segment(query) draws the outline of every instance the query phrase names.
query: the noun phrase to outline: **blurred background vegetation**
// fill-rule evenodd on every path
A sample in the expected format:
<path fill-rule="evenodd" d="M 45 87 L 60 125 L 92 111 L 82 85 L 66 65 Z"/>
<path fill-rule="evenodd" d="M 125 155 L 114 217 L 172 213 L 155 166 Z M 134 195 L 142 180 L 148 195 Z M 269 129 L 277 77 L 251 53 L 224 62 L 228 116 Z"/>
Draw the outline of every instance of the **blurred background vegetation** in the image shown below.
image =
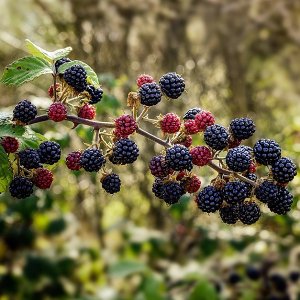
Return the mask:
<path fill-rule="evenodd" d="M 55 179 L 51 191 L 37 193 L 24 201 L 17 202 L 5 194 L 0 196 L 0 300 L 58 299 L 103 300 L 135 300 L 300 299 L 300 281 L 291 280 L 293 272 L 300 272 L 300 175 L 290 185 L 295 197 L 293 211 L 286 216 L 275 216 L 263 208 L 263 217 L 255 226 L 246 227 L 241 225 L 229 226 L 222 224 L 218 216 L 200 213 L 193 203 L 193 199 L 183 198 L 181 203 L 168 208 L 151 194 L 152 179 L 148 171 L 147 163 L 153 154 L 162 149 L 140 137 L 134 136 L 141 150 L 140 159 L 133 166 L 114 168 L 121 176 L 123 188 L 118 195 L 110 196 L 101 191 L 98 177 L 80 172 L 70 173 L 61 161 L 55 171 Z M 232 117 L 245 116 L 253 117 L 258 128 L 252 143 L 256 138 L 267 137 L 275 139 L 283 146 L 283 155 L 292 157 L 299 167 L 300 157 L 300 2 L 296 0 L 107 0 L 27 0 L 19 1 L 1 0 L 0 60 L 1 70 L 13 60 L 26 55 L 23 51 L 24 39 L 29 38 L 49 51 L 72 45 L 71 59 L 80 59 L 91 65 L 98 73 L 105 95 L 97 110 L 99 120 L 109 120 L 121 114 L 125 106 L 127 93 L 136 89 L 135 80 L 140 73 L 149 73 L 157 79 L 167 71 L 176 71 L 185 78 L 187 92 L 178 102 L 162 103 L 152 112 L 152 116 L 171 111 L 182 115 L 189 107 L 200 106 L 213 112 L 220 124 L 228 125 Z M 1 87 L 1 110 L 10 110 L 18 100 L 28 98 L 43 110 L 51 104 L 46 92 L 52 78 L 46 77 L 17 88 Z M 88 128 L 80 126 L 70 131 L 70 124 L 48 124 L 35 125 L 34 129 L 61 144 L 65 155 L 91 141 L 92 132 Z M 250 280 L 246 273 L 250 266 L 261 268 L 263 274 L 258 281 Z M 204 168 L 199 171 L 204 186 L 215 175 L 209 170 Z"/>

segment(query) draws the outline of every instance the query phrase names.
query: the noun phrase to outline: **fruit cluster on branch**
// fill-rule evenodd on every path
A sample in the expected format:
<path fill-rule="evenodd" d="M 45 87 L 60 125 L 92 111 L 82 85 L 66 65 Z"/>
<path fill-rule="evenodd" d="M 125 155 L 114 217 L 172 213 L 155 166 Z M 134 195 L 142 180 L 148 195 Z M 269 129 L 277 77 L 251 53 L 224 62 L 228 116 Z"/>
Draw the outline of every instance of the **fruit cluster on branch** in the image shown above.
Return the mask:
<path fill-rule="evenodd" d="M 259 139 L 252 148 L 241 144 L 254 134 L 256 128 L 253 120 L 246 118 L 238 118 L 231 121 L 228 128 L 216 123 L 215 116 L 211 112 L 198 107 L 190 109 L 181 117 L 172 112 L 158 116 L 154 119 L 149 117 L 150 109 L 164 99 L 171 102 L 183 97 L 185 89 L 185 81 L 179 74 L 172 72 L 163 75 L 157 83 L 150 75 L 140 75 L 137 79 L 137 90 L 128 94 L 127 105 L 132 112 L 117 117 L 113 122 L 102 122 L 94 120 L 96 113 L 95 105 L 102 101 L 103 91 L 98 85 L 92 83 L 84 66 L 80 64 L 73 64 L 69 58 L 60 58 L 53 63 L 53 82 L 48 91 L 52 101 L 46 115 L 37 116 L 37 108 L 27 100 L 20 101 L 13 110 L 13 124 L 25 126 L 50 120 L 56 122 L 68 121 L 73 122 L 75 128 L 79 123 L 94 128 L 94 134 L 90 146 L 82 150 L 75 150 L 66 156 L 66 166 L 73 171 L 99 172 L 101 185 L 107 193 L 113 194 L 120 191 L 121 183 L 119 175 L 109 170 L 109 165 L 125 165 L 134 163 L 139 155 L 139 149 L 132 136 L 141 135 L 163 146 L 161 152 L 153 157 L 149 163 L 150 172 L 155 178 L 152 188 L 154 195 L 169 205 L 176 204 L 185 193 L 192 194 L 199 209 L 207 213 L 214 213 L 218 211 L 223 222 L 233 224 L 239 220 L 245 224 L 253 224 L 258 220 L 261 214 L 259 202 L 266 204 L 271 211 L 278 214 L 286 214 L 291 208 L 293 196 L 285 187 L 296 175 L 296 166 L 290 159 L 281 156 L 281 147 L 272 139 Z M 25 198 L 32 194 L 35 186 L 42 189 L 50 188 L 54 176 L 47 166 L 57 163 L 62 155 L 59 144 L 53 141 L 43 141 L 37 149 L 30 148 L 19 150 L 19 141 L 15 138 L 6 136 L 1 138 L 1 144 L 7 153 L 14 153 L 13 159 L 17 160 L 17 167 L 13 169 L 14 175 L 9 187 L 12 197 Z M 196 172 L 205 165 L 217 171 L 217 175 L 208 186 L 201 189 L 201 181 Z M 160 138 L 142 129 L 142 122 L 151 122 L 161 133 Z M 268 172 L 265 177 L 257 178 L 256 171 L 259 166 L 268 166 Z M 203 136 L 203 145 L 195 145 L 192 139 L 196 136 Z"/>

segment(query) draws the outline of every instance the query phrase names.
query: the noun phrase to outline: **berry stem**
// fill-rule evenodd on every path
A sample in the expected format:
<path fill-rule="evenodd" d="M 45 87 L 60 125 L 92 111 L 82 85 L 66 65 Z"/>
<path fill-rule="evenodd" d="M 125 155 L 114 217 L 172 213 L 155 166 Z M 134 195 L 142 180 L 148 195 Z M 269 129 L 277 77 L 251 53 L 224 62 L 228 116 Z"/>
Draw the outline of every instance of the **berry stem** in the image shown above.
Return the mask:
<path fill-rule="evenodd" d="M 140 115 L 138 117 L 136 121 L 137 123 L 145 116 L 149 109 L 149 107 L 145 106 L 142 111 Z"/>
<path fill-rule="evenodd" d="M 66 121 L 67 120 L 74 123 L 74 125 L 83 124 L 95 128 L 93 129 L 108 128 L 115 128 L 115 122 L 110 122 L 96 121 L 84 119 L 74 115 L 67 115 Z M 208 166 L 222 174 L 228 175 L 232 175 L 238 178 L 243 181 L 255 186 L 255 182 L 245 177 L 240 174 L 223 168 L 218 166 L 212 161 L 208 163 Z M 135 132 L 163 146 L 167 148 L 173 146 L 169 142 L 165 141 L 150 133 L 140 128 L 138 128 Z M 49 120 L 48 115 L 40 115 L 28 123 L 30 124 L 34 124 L 42 122 Z"/>
<path fill-rule="evenodd" d="M 57 98 L 56 83 L 56 74 L 53 74 L 53 90 L 54 98 L 54 102 L 57 102 Z"/>

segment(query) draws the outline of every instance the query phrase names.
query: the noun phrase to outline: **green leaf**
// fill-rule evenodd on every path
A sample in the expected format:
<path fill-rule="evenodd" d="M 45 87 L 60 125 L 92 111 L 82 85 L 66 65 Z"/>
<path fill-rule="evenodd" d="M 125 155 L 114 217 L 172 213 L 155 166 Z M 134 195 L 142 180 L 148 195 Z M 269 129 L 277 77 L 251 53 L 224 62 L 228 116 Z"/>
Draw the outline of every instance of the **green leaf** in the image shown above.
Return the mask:
<path fill-rule="evenodd" d="M 8 186 L 11 181 L 13 177 L 13 173 L 10 164 L 10 160 L 9 162 L 8 156 L 2 146 L 0 144 L 0 193 L 4 192 L 7 190 Z"/>
<path fill-rule="evenodd" d="M 66 69 L 67 69 L 74 65 L 80 65 L 84 68 L 87 73 L 87 79 L 88 83 L 93 85 L 96 87 L 100 87 L 99 80 L 97 75 L 93 69 L 90 66 L 83 62 L 78 60 L 73 60 L 73 61 L 66 63 L 65 63 L 59 67 L 58 72 L 60 73 L 64 73 Z"/>
<path fill-rule="evenodd" d="M 25 46 L 28 52 L 29 53 L 36 57 L 38 57 L 46 60 L 52 63 L 56 60 L 57 60 L 68 55 L 72 50 L 72 48 L 70 47 L 68 47 L 56 50 L 57 51 L 48 51 L 38 46 L 32 42 L 28 39 L 26 39 L 25 42 Z"/>
<path fill-rule="evenodd" d="M 21 126 L 17 126 L 10 124 L 0 124 L 0 137 L 6 136 L 19 137 L 17 138 L 22 137 L 22 136 L 25 132 L 26 131 L 25 127 Z"/>
<path fill-rule="evenodd" d="M 125 277 L 133 274 L 142 272 L 146 270 L 146 266 L 143 264 L 138 262 L 132 261 L 120 261 L 110 267 L 109 272 L 111 276 L 116 277 Z"/>
<path fill-rule="evenodd" d="M 52 73 L 51 64 L 45 60 L 39 57 L 27 56 L 15 61 L 6 67 L 1 78 L 0 82 L 6 85 L 14 85 L 19 86 L 40 76 L 40 75 Z"/>
<path fill-rule="evenodd" d="M 190 295 L 188 299 L 189 300 L 218 300 L 219 298 L 217 293 L 215 289 L 211 283 L 204 279 L 200 279 Z"/>

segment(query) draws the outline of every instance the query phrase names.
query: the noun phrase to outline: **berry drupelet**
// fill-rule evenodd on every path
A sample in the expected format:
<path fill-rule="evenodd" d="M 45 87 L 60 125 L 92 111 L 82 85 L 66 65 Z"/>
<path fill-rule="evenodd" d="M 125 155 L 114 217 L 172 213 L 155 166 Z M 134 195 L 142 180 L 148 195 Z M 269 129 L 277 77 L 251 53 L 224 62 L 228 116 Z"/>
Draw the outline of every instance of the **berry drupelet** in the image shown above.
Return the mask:
<path fill-rule="evenodd" d="M 160 87 L 154 82 L 150 83 L 146 83 L 141 86 L 138 91 L 140 99 L 142 105 L 148 106 L 152 106 L 158 104 L 161 100 L 162 95 L 161 92 Z"/>
<path fill-rule="evenodd" d="M 101 180 L 102 184 L 102 188 L 108 193 L 113 194 L 119 192 L 121 187 L 121 181 L 118 175 L 114 173 L 110 173 L 112 174 L 104 175 L 104 176 Z"/>
<path fill-rule="evenodd" d="M 267 165 L 271 165 L 273 164 L 280 159 L 281 155 L 281 149 L 279 145 L 274 140 L 266 139 L 259 139 L 255 144 L 253 148 L 254 155 L 256 160 L 259 164 Z"/>
<path fill-rule="evenodd" d="M 176 171 L 187 170 L 191 170 L 192 168 L 192 157 L 188 150 L 185 146 L 177 144 L 167 149 L 165 159 L 168 166 L 172 169 Z"/>
<path fill-rule="evenodd" d="M 88 149 L 87 149 L 81 154 L 79 162 L 81 167 L 85 168 L 83 169 L 89 172 L 97 172 L 104 166 L 106 161 L 105 158 L 100 150 L 96 148 L 90 148 Z"/>
<path fill-rule="evenodd" d="M 33 193 L 33 183 L 28 178 L 21 176 L 16 176 L 11 182 L 9 186 L 9 190 L 12 197 L 17 197 L 15 198 L 22 199 L 28 197 Z"/>
<path fill-rule="evenodd" d="M 40 157 L 41 163 L 49 164 L 52 165 L 57 162 L 58 162 L 61 156 L 61 149 L 59 144 L 55 142 L 51 141 L 46 141 L 42 143 L 41 143 L 38 150 L 38 153 Z"/>
<path fill-rule="evenodd" d="M 174 72 L 170 72 L 162 76 L 159 81 L 159 84 L 162 91 L 166 96 L 172 99 L 176 99 L 179 98 L 184 91 L 185 89 L 185 83 L 183 78 L 178 74 Z"/>
<path fill-rule="evenodd" d="M 30 101 L 26 100 L 22 100 L 16 105 L 13 111 L 13 119 L 17 121 L 20 121 L 26 124 L 33 120 L 36 116 L 37 114 L 37 110 L 36 106 L 31 103 Z"/>
<path fill-rule="evenodd" d="M 211 213 L 215 212 L 220 208 L 222 203 L 222 199 L 220 191 L 213 186 L 207 186 L 201 191 L 199 193 L 196 198 L 196 202 L 197 204 L 199 209 L 200 209 L 204 212 Z"/>

